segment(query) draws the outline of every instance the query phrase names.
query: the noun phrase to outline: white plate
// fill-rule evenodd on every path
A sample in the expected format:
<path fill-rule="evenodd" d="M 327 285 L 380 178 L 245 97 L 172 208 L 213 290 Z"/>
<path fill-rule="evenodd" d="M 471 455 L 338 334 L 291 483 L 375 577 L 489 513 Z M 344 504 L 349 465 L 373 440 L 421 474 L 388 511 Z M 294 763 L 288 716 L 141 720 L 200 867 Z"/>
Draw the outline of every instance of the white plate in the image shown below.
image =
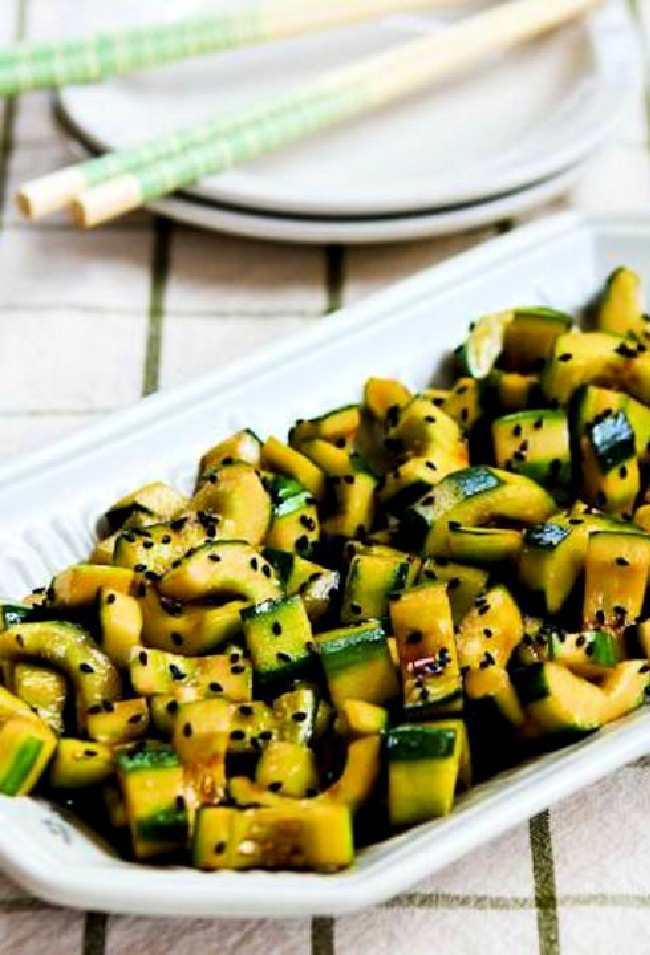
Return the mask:
<path fill-rule="evenodd" d="M 362 244 L 405 241 L 426 237 L 453 234 L 523 214 L 570 190 L 580 177 L 584 166 L 575 165 L 556 176 L 526 188 L 483 202 L 470 203 L 456 208 L 426 211 L 408 216 L 395 215 L 345 219 L 290 216 L 227 207 L 186 195 L 152 204 L 154 210 L 185 223 L 218 231 L 267 240 L 316 244 L 331 243 Z"/>
<path fill-rule="evenodd" d="M 549 179 L 489 200 L 404 215 L 322 218 L 304 215 L 281 215 L 273 212 L 226 206 L 200 196 L 183 192 L 150 205 L 153 210 L 184 223 L 221 232 L 274 241 L 314 244 L 333 243 L 360 244 L 405 241 L 426 237 L 453 234 L 524 214 L 571 189 L 583 172 L 584 164 L 576 164 Z M 92 146 L 85 136 L 59 109 L 57 113 L 60 126 L 70 138 L 71 145 L 80 158 L 87 155 Z"/>
<path fill-rule="evenodd" d="M 276 154 L 224 174 L 204 179 L 193 192 L 214 201 L 270 211 L 324 216 L 400 213 L 484 199 L 552 176 L 583 159 L 604 138 L 630 90 L 638 86 L 640 71 L 638 41 L 624 0 L 611 0 L 583 23 L 555 32 L 500 58 L 470 76 L 430 90 L 395 107 L 326 132 Z M 63 110 L 95 146 L 104 149 L 121 148 L 197 120 L 217 110 L 225 112 L 300 83 L 314 73 L 395 44 L 423 30 L 441 28 L 440 14 L 429 17 L 398 17 L 330 33 L 309 36 L 195 60 L 93 86 L 67 89 L 60 94 Z M 116 20 L 130 20 L 132 4 L 115 0 L 111 7 Z M 221 6 L 224 0 L 209 0 L 203 7 Z"/>
<path fill-rule="evenodd" d="M 0 593 L 20 595 L 88 552 L 96 519 L 110 501 L 134 486 L 158 477 L 189 488 L 196 460 L 204 448 L 233 430 L 249 425 L 261 434 L 283 433 L 299 413 L 307 416 L 357 399 L 362 381 L 371 374 L 399 377 L 417 389 L 428 383 L 435 368 L 465 333 L 470 317 L 525 301 L 575 311 L 590 299 L 605 274 L 622 261 L 645 275 L 650 257 L 650 218 L 592 219 L 566 214 L 524 228 L 464 254 L 220 372 L 156 396 L 56 445 L 0 468 Z M 112 858 L 50 807 L 29 799 L 0 798 L 0 860 L 8 873 L 32 892 L 52 902 L 89 909 L 177 916 L 289 916 L 343 913 L 378 902 L 402 890 L 545 807 L 650 750 L 650 711 L 640 711 L 570 748 L 535 761 L 468 793 L 449 817 L 420 826 L 360 853 L 351 870 L 335 875 L 253 872 L 208 874 L 185 868 L 158 869 Z"/>

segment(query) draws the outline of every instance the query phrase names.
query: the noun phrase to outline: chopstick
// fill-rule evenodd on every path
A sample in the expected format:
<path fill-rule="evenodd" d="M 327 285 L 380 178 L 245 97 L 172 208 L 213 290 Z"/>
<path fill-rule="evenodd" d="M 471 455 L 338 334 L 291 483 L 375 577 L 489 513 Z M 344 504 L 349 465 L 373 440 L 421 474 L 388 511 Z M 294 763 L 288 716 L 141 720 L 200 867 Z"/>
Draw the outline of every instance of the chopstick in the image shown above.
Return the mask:
<path fill-rule="evenodd" d="M 109 178 L 83 190 L 72 203 L 73 220 L 82 227 L 95 226 L 211 174 L 215 174 L 335 124 L 389 104 L 423 88 L 434 81 L 446 78 L 595 8 L 600 0 L 512 0 L 448 27 L 324 75 L 297 92 L 275 97 L 226 121 L 222 118 L 176 134 L 176 150 L 161 155 L 157 150 L 170 136 L 146 145 L 154 158 L 133 164 L 134 150 L 107 156 L 105 170 L 110 169 Z M 76 167 L 80 184 L 88 164 Z M 73 175 L 74 169 L 55 174 L 62 178 Z M 20 192 L 24 200 L 31 193 L 29 185 Z"/>
<path fill-rule="evenodd" d="M 53 42 L 28 42 L 0 52 L 0 96 L 9 96 L 30 90 L 85 83 L 190 57 L 232 49 L 249 44 L 266 42 L 306 32 L 333 28 L 387 14 L 458 2 L 460 0 L 327 0 L 321 3 L 310 0 L 247 0 L 238 5 L 237 12 L 225 12 L 208 16 L 178 19 L 171 22 Z"/>

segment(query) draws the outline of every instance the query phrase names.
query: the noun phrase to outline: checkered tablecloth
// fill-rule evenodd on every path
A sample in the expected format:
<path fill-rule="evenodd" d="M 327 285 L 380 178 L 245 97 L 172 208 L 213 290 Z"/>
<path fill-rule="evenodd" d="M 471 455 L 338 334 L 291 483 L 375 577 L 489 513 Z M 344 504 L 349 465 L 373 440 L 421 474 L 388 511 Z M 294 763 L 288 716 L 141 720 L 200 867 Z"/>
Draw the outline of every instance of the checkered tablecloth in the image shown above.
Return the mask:
<path fill-rule="evenodd" d="M 142 213 L 88 234 L 73 232 L 62 217 L 35 227 L 20 222 L 10 202 L 17 183 L 59 166 L 70 154 L 51 120 L 48 95 L 33 95 L 3 105 L 0 115 L 0 438 L 3 460 L 51 441 L 157 389 L 172 386 L 326 317 L 328 313 L 518 223 L 509 221 L 454 238 L 378 248 L 301 248 L 248 241 L 191 230 Z M 75 912 L 48 907 L 0 877 L 0 955 L 345 955 L 533 955 L 650 954 L 650 760 L 641 760 L 539 816 L 381 907 L 341 919 L 229 921 L 152 919 Z M 640 94 L 630 106 L 615 142 L 596 157 L 572 195 L 556 205 L 592 211 L 650 210 L 650 161 L 646 97 Z M 68 30 L 94 6 L 89 0 L 1 0 L 0 44 Z M 643 20 L 650 26 L 650 0 L 639 0 L 633 7 L 644 37 Z M 104 18 L 110 3 L 92 0 Z"/>

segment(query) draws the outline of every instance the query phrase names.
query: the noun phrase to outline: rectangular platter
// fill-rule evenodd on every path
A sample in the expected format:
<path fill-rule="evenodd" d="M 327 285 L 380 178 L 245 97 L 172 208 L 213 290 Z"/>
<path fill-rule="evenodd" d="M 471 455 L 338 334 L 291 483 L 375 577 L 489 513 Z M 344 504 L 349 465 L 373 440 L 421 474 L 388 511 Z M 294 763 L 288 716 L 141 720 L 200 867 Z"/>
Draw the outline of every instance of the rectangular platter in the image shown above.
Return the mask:
<path fill-rule="evenodd" d="M 56 445 L 24 457 L 0 469 L 0 594 L 17 598 L 89 552 L 98 515 L 115 497 L 151 479 L 165 479 L 182 488 L 189 488 L 198 456 L 209 446 L 236 429 L 249 426 L 262 435 L 283 435 L 298 415 L 306 417 L 359 398 L 362 382 L 370 375 L 398 377 L 418 389 L 440 375 L 449 352 L 464 337 L 470 319 L 512 305 L 539 304 L 575 312 L 589 300 L 608 271 L 623 262 L 643 274 L 650 259 L 650 217 L 587 218 L 565 213 L 520 229 L 439 265 L 278 345 L 263 350 L 225 370 L 154 397 Z M 385 900 L 544 808 L 650 750 L 650 711 L 642 710 L 576 745 L 536 760 L 475 789 L 459 800 L 452 816 L 416 828 L 360 853 L 353 869 L 336 875 L 255 872 L 206 874 L 192 869 L 135 865 L 116 858 L 49 806 L 36 800 L 0 798 L 0 861 L 6 872 L 34 894 L 54 903 L 97 910 L 170 916 L 283 917 L 346 913 Z"/>

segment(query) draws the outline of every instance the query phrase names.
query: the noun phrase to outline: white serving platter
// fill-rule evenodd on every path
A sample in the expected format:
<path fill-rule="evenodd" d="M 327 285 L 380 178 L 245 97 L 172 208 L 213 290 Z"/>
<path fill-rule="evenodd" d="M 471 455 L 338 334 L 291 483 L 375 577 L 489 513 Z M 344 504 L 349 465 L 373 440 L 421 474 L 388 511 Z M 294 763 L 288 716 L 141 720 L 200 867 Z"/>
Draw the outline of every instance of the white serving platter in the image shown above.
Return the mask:
<path fill-rule="evenodd" d="M 255 211 L 318 216 L 403 214 L 448 205 L 479 201 L 547 179 L 585 159 L 608 134 L 630 92 L 640 87 L 641 63 L 638 39 L 625 0 L 610 0 L 584 20 L 492 60 L 484 69 L 436 86 L 393 107 L 329 130 L 281 151 L 218 176 L 206 177 L 186 194 Z M 218 113 L 227 113 L 258 101 L 262 89 L 266 97 L 301 85 L 315 74 L 385 49 L 429 30 L 443 30 L 452 19 L 466 16 L 485 3 L 471 3 L 416 16 L 396 16 L 356 26 L 200 58 L 94 85 L 64 89 L 60 95 L 61 108 L 69 119 L 99 151 L 123 148 Z M 142 7 L 127 0 L 113 0 L 110 6 L 113 23 L 142 22 Z M 232 0 L 206 0 L 191 7 L 190 13 L 236 6 Z M 161 10 L 171 16 L 183 9 L 176 0 L 167 0 Z"/>
<path fill-rule="evenodd" d="M 463 337 L 471 318 L 515 304 L 543 304 L 569 310 L 579 309 L 592 295 L 607 272 L 622 262 L 644 274 L 650 261 L 650 218 L 588 218 L 566 213 L 515 231 L 429 270 L 282 343 L 263 350 L 222 371 L 154 397 L 52 447 L 24 457 L 0 469 L 0 592 L 18 597 L 88 551 L 96 518 L 108 503 L 125 491 L 152 478 L 165 478 L 182 486 L 189 485 L 196 459 L 205 448 L 231 431 L 249 425 L 261 434 L 282 434 L 298 414 L 306 416 L 358 398 L 362 381 L 371 374 L 395 376 L 418 388 L 429 382 L 452 347 Z M 56 903 L 88 909 L 170 916 L 281 917 L 344 913 L 379 902 L 395 894 L 555 802 L 650 750 L 650 711 L 644 709 L 567 749 L 538 759 L 469 792 L 449 817 L 416 828 L 361 852 L 351 870 L 335 875 L 254 872 L 208 874 L 182 867 L 164 869 L 128 863 L 113 857 L 48 805 L 29 799 L 0 798 L 0 860 L 7 873 L 36 895 Z"/>

